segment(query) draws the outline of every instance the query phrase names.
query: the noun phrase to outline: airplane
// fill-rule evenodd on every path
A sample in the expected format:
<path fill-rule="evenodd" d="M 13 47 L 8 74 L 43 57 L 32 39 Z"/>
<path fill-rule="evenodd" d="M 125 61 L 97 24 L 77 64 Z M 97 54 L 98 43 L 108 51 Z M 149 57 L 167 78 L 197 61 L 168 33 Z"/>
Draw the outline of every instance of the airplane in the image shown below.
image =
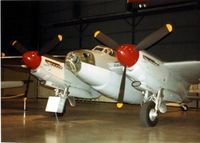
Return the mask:
<path fill-rule="evenodd" d="M 80 80 L 67 69 L 65 63 L 60 61 L 60 59 L 53 58 L 50 56 L 42 56 L 45 54 L 50 50 L 56 45 L 60 43 L 62 40 L 62 35 L 59 34 L 59 35 L 50 42 L 45 44 L 41 49 L 40 51 L 28 51 L 21 43 L 16 40 L 13 41 L 12 44 L 22 55 L 22 59 L 26 67 L 30 69 L 30 74 L 31 74 L 37 78 L 38 78 L 41 84 L 49 87 L 53 88 L 55 92 L 55 96 L 50 96 L 48 100 L 47 105 L 45 110 L 48 112 L 54 112 L 58 114 L 59 115 L 64 115 L 62 114 L 65 110 L 65 102 L 67 98 L 70 104 L 73 108 L 76 104 L 75 97 L 92 99 L 101 96 L 101 94 L 92 88 L 87 84 L 83 82 Z"/>
<path fill-rule="evenodd" d="M 99 54 L 97 52 L 85 50 L 69 52 L 67 56 L 65 62 L 69 70 L 73 72 L 77 77 L 88 84 L 96 90 L 108 96 L 117 100 L 117 107 L 122 109 L 124 101 L 126 103 L 137 104 L 142 103 L 140 114 L 140 119 L 143 125 L 147 127 L 154 127 L 158 123 L 159 113 L 165 113 L 167 110 L 166 102 L 174 102 L 180 104 L 183 109 L 187 110 L 188 108 L 185 103 L 187 100 L 189 85 L 200 81 L 200 61 L 167 62 L 164 62 L 154 57 L 145 50 L 149 48 L 164 38 L 172 32 L 173 28 L 171 24 L 167 24 L 145 38 L 137 45 L 129 44 L 124 44 L 120 45 L 115 41 L 100 31 L 95 32 L 94 37 L 99 41 L 110 48 L 112 54 L 107 54 L 105 57 L 105 50 L 99 50 L 104 51 Z M 116 54 L 116 57 L 112 56 Z"/>

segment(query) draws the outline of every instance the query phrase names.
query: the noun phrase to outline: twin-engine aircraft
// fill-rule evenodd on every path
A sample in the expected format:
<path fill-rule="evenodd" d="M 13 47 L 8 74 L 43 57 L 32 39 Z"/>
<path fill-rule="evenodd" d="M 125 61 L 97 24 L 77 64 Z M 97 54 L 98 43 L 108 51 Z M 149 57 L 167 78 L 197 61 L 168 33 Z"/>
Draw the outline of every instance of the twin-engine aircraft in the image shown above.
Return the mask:
<path fill-rule="evenodd" d="M 189 85 L 193 83 L 198 83 L 200 78 L 200 61 L 172 62 L 163 62 L 144 51 L 165 37 L 172 32 L 172 24 L 167 24 L 148 36 L 137 45 L 129 44 L 124 44 L 120 45 L 116 42 L 98 30 L 93 36 L 99 41 L 110 48 L 97 48 L 94 50 L 82 50 L 70 52 L 67 56 L 65 62 L 68 67 L 78 78 L 87 83 L 96 90 L 108 96 L 117 100 L 117 108 L 123 108 L 123 102 L 127 103 L 136 104 L 142 103 L 140 114 L 140 118 L 144 126 L 151 127 L 155 126 L 158 121 L 159 112 L 164 113 L 167 111 L 166 102 L 175 102 L 180 104 L 185 111 L 188 107 L 182 103 L 186 101 L 188 93 Z"/>
<path fill-rule="evenodd" d="M 117 100 L 117 107 L 122 109 L 123 103 L 140 104 L 142 105 L 140 113 L 140 117 L 143 124 L 148 127 L 157 125 L 159 112 L 164 113 L 167 111 L 166 102 L 169 101 L 181 104 L 185 101 L 188 92 L 189 84 L 199 82 L 200 70 L 200 61 L 166 63 L 159 60 L 144 51 L 146 49 L 159 41 L 172 32 L 172 26 L 167 24 L 155 32 L 151 34 L 135 46 L 131 44 L 124 44 L 120 45 L 116 42 L 98 30 L 93 36 L 107 46 L 97 46 L 91 50 L 79 50 L 68 53 L 66 57 L 65 62 L 61 62 L 52 58 L 43 55 L 55 45 L 62 41 L 62 36 L 60 35 L 49 44 L 45 45 L 46 46 L 39 51 L 28 51 L 18 42 L 14 40 L 13 44 L 23 55 L 23 60 L 27 67 L 31 68 L 30 72 L 40 80 L 45 85 L 55 89 L 56 98 L 50 98 L 47 104 L 46 111 L 62 113 L 63 111 L 65 100 L 68 99 L 71 106 L 75 106 L 75 101 L 74 97 L 89 98 L 98 98 L 101 94 Z M 52 107 L 55 103 L 58 107 Z M 182 105 L 186 110 L 187 106 Z"/>

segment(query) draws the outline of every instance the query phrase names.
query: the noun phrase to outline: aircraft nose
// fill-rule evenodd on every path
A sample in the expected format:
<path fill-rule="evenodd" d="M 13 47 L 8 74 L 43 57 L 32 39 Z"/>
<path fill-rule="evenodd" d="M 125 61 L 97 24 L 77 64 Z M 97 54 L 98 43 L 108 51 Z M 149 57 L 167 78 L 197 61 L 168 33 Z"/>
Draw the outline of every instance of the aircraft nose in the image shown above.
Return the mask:
<path fill-rule="evenodd" d="M 25 52 L 23 55 L 23 61 L 26 65 L 28 67 L 32 69 L 35 69 L 40 65 L 41 61 L 41 56 L 39 56 L 37 51 L 28 51 L 29 52 Z"/>
<path fill-rule="evenodd" d="M 95 62 L 94 55 L 92 54 L 93 53 L 87 50 L 76 50 L 78 51 L 74 51 L 69 53 L 68 54 L 66 57 L 65 63 L 66 63 L 68 69 L 72 71 L 73 72 L 79 72 L 81 68 L 81 62 L 84 62 L 90 64 L 95 65 Z"/>
<path fill-rule="evenodd" d="M 80 59 L 75 53 L 71 52 L 72 53 L 67 54 L 65 61 L 65 63 L 67 67 L 70 71 L 74 73 L 80 71 L 81 66 L 81 62 Z"/>

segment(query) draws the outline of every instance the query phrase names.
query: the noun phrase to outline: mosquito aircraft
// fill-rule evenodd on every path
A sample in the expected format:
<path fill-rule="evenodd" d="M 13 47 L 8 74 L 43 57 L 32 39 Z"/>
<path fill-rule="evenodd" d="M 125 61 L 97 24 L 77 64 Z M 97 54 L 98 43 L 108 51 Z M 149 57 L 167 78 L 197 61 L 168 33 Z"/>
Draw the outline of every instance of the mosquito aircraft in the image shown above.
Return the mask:
<path fill-rule="evenodd" d="M 44 46 L 40 51 L 29 51 L 20 43 L 16 40 L 12 42 L 12 44 L 19 52 L 23 54 L 22 59 L 26 67 L 30 69 L 30 73 L 39 79 L 40 83 L 44 85 L 52 88 L 55 89 L 55 97 L 49 97 L 49 99 L 46 107 L 46 111 L 51 112 L 61 113 L 64 111 L 65 103 L 65 102 L 67 98 L 71 106 L 75 106 L 76 105 L 75 98 L 73 97 L 86 98 L 96 98 L 100 96 L 101 94 L 92 88 L 87 84 L 80 80 L 67 69 L 65 63 L 61 62 L 60 61 L 48 56 L 43 56 L 45 53 L 52 49 L 55 45 L 59 44 L 62 40 L 62 35 L 58 35 L 57 37 L 50 42 L 45 45 Z"/>
<path fill-rule="evenodd" d="M 98 30 L 94 35 L 94 37 L 105 45 L 116 51 L 116 58 L 108 54 L 105 57 L 105 54 L 89 51 L 74 51 L 68 54 L 66 58 L 66 64 L 71 71 L 79 78 L 93 87 L 93 88 L 102 93 L 117 100 L 117 107 L 119 108 L 123 107 L 123 102 L 137 104 L 143 102 L 140 113 L 140 118 L 143 124 L 148 127 L 152 127 L 156 125 L 158 121 L 159 112 L 164 113 L 167 111 L 166 102 L 169 101 L 178 103 L 182 105 L 183 109 L 187 110 L 187 106 L 183 103 L 186 99 L 188 92 L 189 84 L 199 82 L 200 74 L 200 61 L 169 62 L 163 62 L 146 52 L 145 49 L 149 48 L 172 32 L 172 24 L 166 24 L 166 25 L 149 35 L 137 45 L 129 44 L 124 44 L 120 45 L 116 42 Z M 99 62 L 107 60 L 102 66 Z"/>

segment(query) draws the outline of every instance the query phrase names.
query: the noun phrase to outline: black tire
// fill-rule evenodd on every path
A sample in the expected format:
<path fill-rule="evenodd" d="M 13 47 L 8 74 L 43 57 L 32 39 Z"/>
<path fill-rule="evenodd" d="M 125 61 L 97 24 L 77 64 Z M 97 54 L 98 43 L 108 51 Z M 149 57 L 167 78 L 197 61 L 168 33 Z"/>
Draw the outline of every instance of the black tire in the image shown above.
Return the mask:
<path fill-rule="evenodd" d="M 158 116 L 153 119 L 150 118 L 150 112 L 152 109 L 153 111 L 155 107 L 155 103 L 153 101 L 149 101 L 145 103 L 144 103 L 142 107 L 141 106 L 140 115 L 140 119 L 142 123 L 145 127 L 153 127 L 157 124 L 158 120 Z"/>

